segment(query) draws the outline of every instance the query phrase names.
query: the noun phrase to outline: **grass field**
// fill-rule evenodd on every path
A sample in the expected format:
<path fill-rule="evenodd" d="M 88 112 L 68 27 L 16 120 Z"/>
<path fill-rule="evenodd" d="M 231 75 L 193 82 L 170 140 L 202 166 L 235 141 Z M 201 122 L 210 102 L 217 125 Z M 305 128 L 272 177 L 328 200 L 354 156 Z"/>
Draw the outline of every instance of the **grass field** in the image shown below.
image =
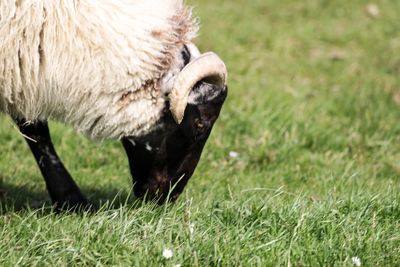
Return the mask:
<path fill-rule="evenodd" d="M 196 7 L 194 12 L 202 20 L 202 30 L 197 42 L 202 50 L 216 50 L 228 64 L 230 92 L 227 102 L 208 142 L 199 166 L 180 199 L 174 204 L 160 206 L 140 203 L 130 196 L 131 178 L 122 146 L 116 142 L 93 143 L 62 124 L 51 122 L 54 143 L 65 164 L 91 201 L 105 204 L 95 215 L 57 214 L 50 213 L 50 204 L 43 179 L 26 144 L 7 116 L 0 115 L 0 266 L 72 266 L 76 265 L 159 266 L 302 266 L 400 266 L 400 25 L 399 20 L 400 0 L 377 0 L 378 14 L 366 10 L 367 1 L 344 1 L 237 0 L 233 1 L 190 0 Z M 165 249 L 172 249 L 172 257 L 168 259 L 162 256 Z M 228 156 L 232 151 L 238 153 L 237 157 Z"/>

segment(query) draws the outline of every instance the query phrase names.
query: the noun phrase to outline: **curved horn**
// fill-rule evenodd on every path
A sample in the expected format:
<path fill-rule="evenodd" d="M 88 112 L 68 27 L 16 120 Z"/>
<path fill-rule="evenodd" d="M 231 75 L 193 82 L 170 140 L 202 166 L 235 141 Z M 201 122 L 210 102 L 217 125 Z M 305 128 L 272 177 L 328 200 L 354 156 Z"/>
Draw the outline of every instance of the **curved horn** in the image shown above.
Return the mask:
<path fill-rule="evenodd" d="M 227 71 L 225 64 L 218 56 L 218 55 L 212 52 L 207 52 L 196 58 L 184 67 L 175 80 L 170 95 L 170 109 L 174 119 L 178 125 L 183 119 L 184 113 L 187 103 L 189 94 L 191 90 L 197 82 L 203 79 L 207 79 L 208 82 L 222 87 L 226 87 Z"/>

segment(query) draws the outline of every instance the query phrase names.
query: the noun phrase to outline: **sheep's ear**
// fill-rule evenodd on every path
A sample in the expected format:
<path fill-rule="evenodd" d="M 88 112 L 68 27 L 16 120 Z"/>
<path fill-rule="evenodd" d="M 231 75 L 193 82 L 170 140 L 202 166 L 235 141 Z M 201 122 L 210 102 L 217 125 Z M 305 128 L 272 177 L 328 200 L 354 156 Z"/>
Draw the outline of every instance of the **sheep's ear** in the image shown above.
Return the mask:
<path fill-rule="evenodd" d="M 200 81 L 195 85 L 193 89 L 190 93 L 188 99 L 188 104 L 198 105 L 210 103 L 216 103 L 223 102 L 225 99 L 227 92 L 227 88 L 226 86 L 222 86 L 216 85 L 202 81 Z"/>

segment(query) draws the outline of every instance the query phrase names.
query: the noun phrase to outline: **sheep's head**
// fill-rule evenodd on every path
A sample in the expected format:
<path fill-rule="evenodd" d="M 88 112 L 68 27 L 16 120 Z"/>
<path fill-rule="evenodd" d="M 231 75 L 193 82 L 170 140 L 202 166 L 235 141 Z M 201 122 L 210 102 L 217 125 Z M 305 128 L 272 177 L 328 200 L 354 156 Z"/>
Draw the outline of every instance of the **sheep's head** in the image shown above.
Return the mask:
<path fill-rule="evenodd" d="M 183 190 L 189 179 L 192 175 L 199 161 L 204 146 L 218 117 L 227 94 L 226 79 L 227 74 L 225 66 L 215 54 L 207 53 L 187 65 L 176 79 L 170 98 L 170 112 L 165 115 L 162 121 L 162 127 L 142 137 L 126 137 L 122 141 L 128 156 L 131 172 L 134 179 L 134 192 L 137 197 L 144 197 L 149 200 L 156 200 L 162 204 L 169 196 L 169 200 L 175 200 Z"/>

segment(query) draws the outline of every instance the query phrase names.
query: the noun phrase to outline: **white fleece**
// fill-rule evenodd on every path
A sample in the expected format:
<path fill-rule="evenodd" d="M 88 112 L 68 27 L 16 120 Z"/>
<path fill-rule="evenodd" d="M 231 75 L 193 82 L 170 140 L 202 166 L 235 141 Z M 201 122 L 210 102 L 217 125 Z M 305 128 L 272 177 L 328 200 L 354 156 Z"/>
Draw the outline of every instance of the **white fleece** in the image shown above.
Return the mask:
<path fill-rule="evenodd" d="M 40 120 L 51 118 L 69 123 L 78 131 L 96 139 L 114 138 L 143 135 L 156 126 L 165 108 L 165 97 L 160 88 L 160 81 L 177 63 L 183 45 L 191 42 L 197 31 L 197 25 L 191 17 L 191 12 L 183 4 L 181 0 L 7 0 L 0 0 L 0 111 L 6 112 L 15 117 L 30 120 Z"/>

